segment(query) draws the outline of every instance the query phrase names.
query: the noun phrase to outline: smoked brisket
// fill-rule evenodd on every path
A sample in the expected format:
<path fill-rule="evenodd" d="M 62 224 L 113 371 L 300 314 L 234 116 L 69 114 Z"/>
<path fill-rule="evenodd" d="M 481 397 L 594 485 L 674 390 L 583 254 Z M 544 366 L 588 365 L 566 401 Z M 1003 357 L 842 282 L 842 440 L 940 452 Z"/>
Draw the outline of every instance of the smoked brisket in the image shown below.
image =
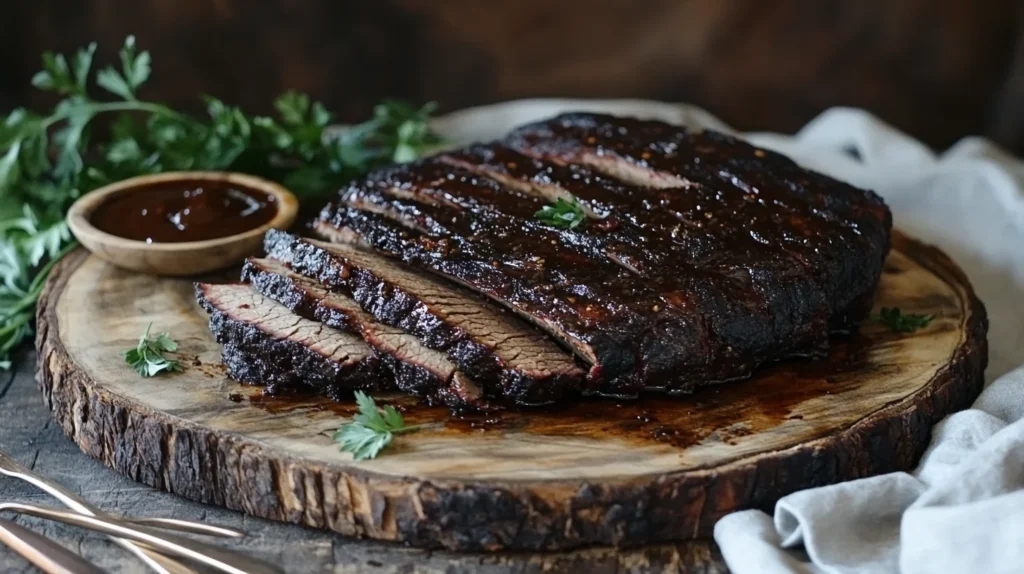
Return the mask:
<path fill-rule="evenodd" d="M 197 301 L 210 315 L 210 329 L 223 348 L 222 357 L 231 377 L 242 382 L 265 386 L 267 394 L 288 394 L 309 391 L 336 399 L 347 397 L 353 389 L 382 390 L 394 388 L 390 378 L 382 374 L 380 362 L 366 343 L 359 337 L 292 314 L 289 309 L 263 296 L 247 284 L 213 284 L 197 283 L 196 288 Z"/>
<path fill-rule="evenodd" d="M 328 243 L 299 237 L 272 229 L 265 237 L 265 248 L 269 256 L 288 265 L 292 270 L 316 281 L 328 289 L 351 297 L 378 322 L 395 327 L 415 336 L 425 347 L 443 352 L 465 373 L 480 384 L 485 396 L 526 404 L 546 403 L 580 390 L 584 381 L 583 373 L 571 356 L 546 337 L 512 315 L 461 288 L 351 245 Z"/>
<path fill-rule="evenodd" d="M 398 328 L 378 322 L 348 296 L 331 292 L 317 282 L 296 273 L 280 262 L 270 259 L 250 259 L 246 262 L 241 277 L 263 295 L 276 301 L 298 315 L 336 329 L 357 334 L 373 349 L 394 377 L 395 385 L 398 389 L 411 394 L 433 398 L 453 408 L 469 406 L 478 409 L 487 409 L 479 385 L 455 366 L 444 353 L 423 346 L 416 337 Z"/>
<path fill-rule="evenodd" d="M 703 384 L 748 376 L 757 365 L 789 356 L 818 353 L 826 346 L 830 332 L 849 329 L 869 311 L 889 244 L 891 214 L 877 195 L 801 168 L 785 157 L 720 133 L 688 130 L 663 123 L 594 114 L 568 114 L 517 129 L 505 139 L 382 170 L 343 189 L 337 201 L 325 207 L 313 229 L 322 237 L 368 247 L 486 295 L 551 335 L 590 367 L 585 388 L 627 396 L 649 387 L 684 392 Z M 579 201 L 587 220 L 573 229 L 554 228 L 534 214 L 557 198 Z M 333 277 L 315 264 L 302 271 L 324 281 Z M 383 296 L 363 308 L 391 305 L 389 296 Z"/>

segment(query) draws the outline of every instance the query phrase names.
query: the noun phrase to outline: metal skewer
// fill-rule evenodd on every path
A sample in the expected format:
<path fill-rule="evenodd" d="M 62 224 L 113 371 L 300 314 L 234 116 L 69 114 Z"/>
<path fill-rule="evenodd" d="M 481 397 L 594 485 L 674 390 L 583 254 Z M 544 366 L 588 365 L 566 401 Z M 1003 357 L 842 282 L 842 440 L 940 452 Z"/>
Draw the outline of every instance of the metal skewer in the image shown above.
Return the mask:
<path fill-rule="evenodd" d="M 52 520 L 133 541 L 166 553 L 187 558 L 230 574 L 281 574 L 282 570 L 270 564 L 237 552 L 157 531 L 150 528 L 132 525 L 105 517 L 90 516 L 20 503 L 0 503 L 0 509 Z"/>
<path fill-rule="evenodd" d="M 83 515 L 104 517 L 108 515 L 100 509 L 58 483 L 28 469 L 0 450 L 0 474 L 26 481 L 51 495 L 73 510 Z M 157 574 L 198 574 L 196 570 L 178 561 L 128 540 L 112 538 L 112 541 L 131 553 Z M 137 519 L 133 522 L 147 525 L 199 534 L 230 537 L 240 537 L 245 535 L 235 530 L 175 519 L 150 518 L 152 519 Z M 121 519 L 125 522 L 133 521 Z"/>
<path fill-rule="evenodd" d="M 7 520 L 0 519 L 0 541 L 12 549 L 28 561 L 47 574 L 103 574 L 103 570 L 51 540 L 33 531 Z"/>

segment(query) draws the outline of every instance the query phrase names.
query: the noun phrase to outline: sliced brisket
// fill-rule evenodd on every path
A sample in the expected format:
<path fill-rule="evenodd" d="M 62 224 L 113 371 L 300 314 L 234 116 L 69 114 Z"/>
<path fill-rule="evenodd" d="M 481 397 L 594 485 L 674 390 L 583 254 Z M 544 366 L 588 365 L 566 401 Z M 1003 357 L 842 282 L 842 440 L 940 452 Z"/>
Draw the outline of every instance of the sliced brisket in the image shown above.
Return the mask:
<path fill-rule="evenodd" d="M 265 385 L 269 394 L 284 394 L 309 390 L 336 399 L 344 397 L 353 389 L 392 389 L 390 378 L 382 375 L 379 361 L 365 342 L 359 337 L 292 314 L 289 309 L 263 296 L 247 284 L 225 284 L 221 285 L 198 283 L 196 287 L 197 300 L 210 315 L 210 328 L 219 343 L 223 344 L 223 359 L 232 378 L 252 384 Z"/>
<path fill-rule="evenodd" d="M 242 279 L 247 281 L 261 293 L 283 305 L 298 315 L 334 328 L 358 334 L 376 353 L 394 377 L 396 386 L 404 392 L 434 398 L 453 408 L 469 406 L 478 409 L 487 409 L 480 386 L 455 366 L 444 353 L 423 346 L 416 337 L 398 328 L 378 322 L 349 297 L 343 294 L 331 292 L 318 283 L 296 273 L 280 262 L 269 259 L 249 259 L 243 268 Z"/>
<path fill-rule="evenodd" d="M 891 222 L 888 210 L 876 195 L 802 169 L 788 159 L 721 134 L 688 131 L 662 123 L 590 114 L 571 114 L 518 129 L 505 140 L 382 171 L 342 191 L 339 202 L 324 208 L 315 230 L 331 240 L 354 241 L 452 279 L 502 303 L 551 334 L 591 365 L 590 378 L 606 392 L 633 393 L 645 386 L 685 391 L 698 384 L 746 376 L 756 365 L 774 359 L 821 350 L 830 330 L 845 329 L 868 311 L 888 247 Z M 554 197 L 578 197 L 590 219 L 573 230 L 555 229 L 536 219 L 533 214 Z"/>
<path fill-rule="evenodd" d="M 513 316 L 458 287 L 417 272 L 398 262 L 381 257 L 350 245 L 334 244 L 299 238 L 284 232 L 272 231 L 266 235 L 265 247 L 270 257 L 285 263 L 295 271 L 315 280 L 327 288 L 349 296 L 378 321 L 415 335 L 426 347 L 444 352 L 463 371 L 481 384 L 487 396 L 504 398 L 521 403 L 541 403 L 556 400 L 565 393 L 580 390 L 584 376 L 571 357 L 541 333 L 522 323 Z"/>

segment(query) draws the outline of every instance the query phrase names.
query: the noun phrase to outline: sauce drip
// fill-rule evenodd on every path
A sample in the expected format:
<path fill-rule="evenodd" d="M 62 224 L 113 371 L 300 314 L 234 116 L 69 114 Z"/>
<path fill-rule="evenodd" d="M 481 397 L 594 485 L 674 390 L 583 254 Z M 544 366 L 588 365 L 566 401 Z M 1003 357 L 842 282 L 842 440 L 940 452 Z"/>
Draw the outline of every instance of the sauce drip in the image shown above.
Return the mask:
<path fill-rule="evenodd" d="M 806 412 L 801 406 L 807 401 L 837 395 L 853 391 L 877 374 L 894 368 L 873 363 L 869 357 L 870 351 L 899 335 L 884 333 L 870 337 L 859 334 L 834 337 L 826 358 L 816 361 L 793 358 L 762 368 L 749 380 L 705 387 L 689 395 L 671 396 L 661 393 L 643 393 L 638 399 L 625 401 L 606 398 L 574 398 L 554 405 L 532 408 L 510 408 L 498 412 L 453 414 L 446 407 L 426 405 L 423 400 L 409 395 L 374 393 L 379 405 L 389 404 L 401 412 L 408 425 L 429 425 L 419 434 L 448 435 L 517 433 L 541 436 L 572 436 L 599 439 L 615 439 L 638 445 L 665 445 L 685 449 L 709 440 L 730 444 L 745 436 L 765 431 L 793 420 L 815 427 L 827 413 L 820 408 Z M 275 414 L 300 410 L 313 414 L 325 412 L 350 418 L 359 412 L 352 400 L 336 402 L 326 398 L 308 395 L 276 396 L 262 394 L 260 387 L 243 388 L 250 404 Z"/>
<path fill-rule="evenodd" d="M 272 220 L 277 211 L 274 196 L 257 191 L 241 188 L 229 182 L 194 181 L 190 182 L 170 182 L 153 185 L 144 189 L 119 195 L 100 205 L 90 220 L 97 229 L 123 238 L 154 243 L 167 243 L 199 241 L 230 236 L 257 228 Z"/>

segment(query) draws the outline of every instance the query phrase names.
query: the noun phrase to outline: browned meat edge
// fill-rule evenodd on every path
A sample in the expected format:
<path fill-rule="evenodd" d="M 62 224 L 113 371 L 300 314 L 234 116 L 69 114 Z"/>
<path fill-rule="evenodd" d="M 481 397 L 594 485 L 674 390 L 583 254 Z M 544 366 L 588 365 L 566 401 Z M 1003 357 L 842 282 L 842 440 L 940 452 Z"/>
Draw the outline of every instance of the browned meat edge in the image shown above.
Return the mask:
<path fill-rule="evenodd" d="M 285 307 L 264 297 L 247 284 L 220 285 L 196 283 L 196 296 L 199 303 L 210 314 L 210 330 L 223 346 L 223 359 L 230 376 L 239 381 L 266 387 L 265 393 L 276 395 L 311 391 L 336 400 L 349 397 L 352 389 L 383 390 L 392 388 L 390 377 L 382 376 L 381 365 L 368 346 L 358 337 L 294 315 Z"/>
<path fill-rule="evenodd" d="M 487 302 L 463 291 L 458 287 L 416 272 L 402 265 L 348 245 L 332 244 L 297 237 L 284 232 L 272 230 L 265 237 L 265 248 L 270 257 L 286 263 L 295 271 L 316 280 L 327 288 L 350 296 L 378 321 L 401 329 L 418 337 L 425 347 L 442 351 L 469 376 L 485 385 L 485 393 L 521 403 L 532 404 L 549 402 L 581 389 L 583 374 L 572 358 L 543 335 Z"/>
<path fill-rule="evenodd" d="M 333 239 L 356 240 L 379 251 L 448 277 L 503 303 L 558 338 L 589 363 L 605 389 L 635 391 L 646 385 L 686 391 L 697 384 L 747 376 L 757 364 L 795 354 L 819 352 L 831 330 L 845 330 L 868 311 L 888 247 L 891 218 L 883 202 L 875 195 L 803 169 L 786 158 L 714 132 L 690 132 L 666 124 L 591 114 L 573 114 L 523 127 L 500 144 L 473 148 L 382 171 L 343 190 L 339 204 L 324 209 L 316 230 Z M 552 195 L 581 193 L 591 217 L 602 219 L 574 230 L 555 230 L 531 216 Z M 532 161 L 541 163 L 533 174 L 515 164 Z"/>
<path fill-rule="evenodd" d="M 450 362 L 445 354 L 422 346 L 417 338 L 399 329 L 378 322 L 360 308 L 356 302 L 343 294 L 330 292 L 321 285 L 292 271 L 283 264 L 274 260 L 250 258 L 243 267 L 242 279 L 254 286 L 261 294 L 276 301 L 298 315 L 334 328 L 358 334 L 381 357 L 395 377 L 395 385 L 404 392 L 437 400 L 453 409 L 470 408 L 481 411 L 490 407 L 484 399 L 479 385 Z"/>

